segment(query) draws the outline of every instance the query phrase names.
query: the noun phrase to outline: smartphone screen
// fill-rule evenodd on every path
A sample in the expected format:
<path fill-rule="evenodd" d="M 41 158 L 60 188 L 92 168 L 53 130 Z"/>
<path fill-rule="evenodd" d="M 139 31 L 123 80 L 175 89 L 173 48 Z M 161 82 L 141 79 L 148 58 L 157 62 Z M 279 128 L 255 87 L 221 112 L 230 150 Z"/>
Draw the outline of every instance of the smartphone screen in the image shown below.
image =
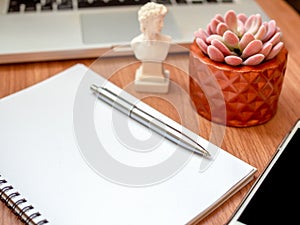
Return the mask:
<path fill-rule="evenodd" d="M 228 224 L 229 225 L 258 225 L 281 224 L 300 224 L 299 220 L 300 216 L 299 206 L 300 192 L 299 180 L 300 176 L 300 134 L 299 121 L 286 139 L 280 146 L 277 152 L 269 164 L 266 169 L 258 179 Z"/>

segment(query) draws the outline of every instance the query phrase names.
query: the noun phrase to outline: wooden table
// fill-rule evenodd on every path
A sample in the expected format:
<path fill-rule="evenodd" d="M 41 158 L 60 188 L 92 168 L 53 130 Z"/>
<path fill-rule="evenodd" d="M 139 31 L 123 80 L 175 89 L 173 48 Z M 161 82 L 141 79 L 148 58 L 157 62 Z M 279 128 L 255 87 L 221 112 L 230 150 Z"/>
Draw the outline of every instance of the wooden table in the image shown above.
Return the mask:
<path fill-rule="evenodd" d="M 287 69 L 283 87 L 279 102 L 277 113 L 270 121 L 262 125 L 245 128 L 240 128 L 226 127 L 218 125 L 213 125 L 208 121 L 198 116 L 196 119 L 198 123 L 198 127 L 196 131 L 200 135 L 220 145 L 225 150 L 256 167 L 258 170 L 257 176 L 260 174 L 274 153 L 277 147 L 285 135 L 300 116 L 300 109 L 299 105 L 300 101 L 300 43 L 299 39 L 300 33 L 299 27 L 300 23 L 300 16 L 289 6 L 283 0 L 274 0 L 270 1 L 258 0 L 257 1 L 271 18 L 275 19 L 283 34 L 283 40 L 289 52 Z M 134 63 L 129 66 L 123 66 L 135 60 L 131 57 L 124 57 L 120 58 L 108 58 L 99 60 L 93 59 L 87 59 L 60 61 L 0 65 L 0 98 L 8 95 L 32 85 L 49 77 L 77 63 L 82 63 L 103 73 L 110 78 L 111 81 L 122 87 L 129 87 L 134 77 L 134 72 L 138 64 Z M 253 181 L 198 224 L 205 225 L 218 225 L 226 223 L 253 183 Z M 179 54 L 168 57 L 166 67 L 171 70 L 171 79 L 183 90 L 188 90 L 188 78 L 187 74 L 188 54 Z M 182 123 L 178 109 L 171 103 L 161 98 L 145 96 L 142 96 L 144 101 L 176 120 Z M 0 206 L 0 225 L 20 225 L 22 224 L 1 201 Z"/>

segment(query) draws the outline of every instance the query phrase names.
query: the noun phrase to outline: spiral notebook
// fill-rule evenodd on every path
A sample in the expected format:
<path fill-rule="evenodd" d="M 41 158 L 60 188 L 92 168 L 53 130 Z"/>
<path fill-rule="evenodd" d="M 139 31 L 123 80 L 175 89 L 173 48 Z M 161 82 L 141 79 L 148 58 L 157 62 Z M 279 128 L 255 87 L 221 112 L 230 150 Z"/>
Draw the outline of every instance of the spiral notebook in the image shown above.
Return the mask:
<path fill-rule="evenodd" d="M 180 148 L 171 142 L 154 133 L 150 134 L 148 130 L 95 97 L 89 88 L 92 83 L 103 85 L 123 94 L 129 101 L 134 101 L 150 113 L 157 115 L 164 120 L 173 122 L 174 126 L 181 126 L 131 95 L 123 91 L 83 65 L 78 64 L 42 82 L 0 100 L 0 195 L 1 199 L 25 224 L 78 225 L 121 225 L 138 225 L 142 224 L 157 225 L 179 225 L 193 223 L 202 219 L 245 185 L 253 178 L 256 168 L 237 158 L 183 127 L 186 132 L 211 151 L 214 156 L 209 160 Z"/>

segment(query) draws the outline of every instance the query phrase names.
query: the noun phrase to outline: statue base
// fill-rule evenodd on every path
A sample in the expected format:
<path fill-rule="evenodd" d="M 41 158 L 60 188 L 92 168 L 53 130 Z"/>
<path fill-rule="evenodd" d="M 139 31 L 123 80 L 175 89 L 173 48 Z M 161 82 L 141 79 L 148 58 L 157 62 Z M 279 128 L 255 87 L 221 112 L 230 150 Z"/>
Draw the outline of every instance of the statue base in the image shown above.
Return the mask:
<path fill-rule="evenodd" d="M 167 70 L 163 70 L 163 76 L 152 75 L 150 74 L 144 75 L 142 66 L 137 69 L 135 76 L 135 80 L 134 82 L 135 90 L 138 92 L 160 93 L 167 93 L 169 88 L 169 71 Z"/>

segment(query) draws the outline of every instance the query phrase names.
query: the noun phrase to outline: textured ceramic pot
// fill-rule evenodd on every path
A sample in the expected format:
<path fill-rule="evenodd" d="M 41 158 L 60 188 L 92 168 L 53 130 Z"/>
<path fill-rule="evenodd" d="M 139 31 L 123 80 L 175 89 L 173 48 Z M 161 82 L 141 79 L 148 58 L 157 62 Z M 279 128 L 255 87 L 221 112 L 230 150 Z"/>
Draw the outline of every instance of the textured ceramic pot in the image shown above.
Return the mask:
<path fill-rule="evenodd" d="M 264 123 L 270 120 L 276 114 L 278 102 L 282 88 L 287 62 L 288 51 L 285 48 L 273 59 L 256 66 L 231 66 L 213 61 L 203 54 L 195 42 L 191 45 L 189 63 L 189 73 L 190 77 L 189 86 L 189 93 L 198 113 L 204 117 L 214 122 L 236 127 L 244 127 L 256 125 Z"/>

